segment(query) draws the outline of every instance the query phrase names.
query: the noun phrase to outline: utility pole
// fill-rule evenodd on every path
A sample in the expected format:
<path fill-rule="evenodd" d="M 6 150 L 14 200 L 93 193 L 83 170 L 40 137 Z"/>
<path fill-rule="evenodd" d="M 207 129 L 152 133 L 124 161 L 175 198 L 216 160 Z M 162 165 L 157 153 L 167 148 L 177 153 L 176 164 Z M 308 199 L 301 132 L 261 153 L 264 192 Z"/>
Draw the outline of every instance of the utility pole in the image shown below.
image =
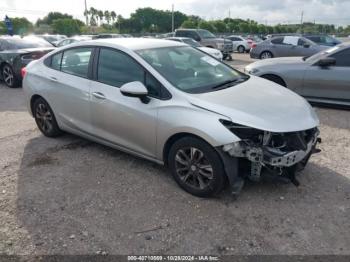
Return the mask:
<path fill-rule="evenodd" d="M 174 4 L 172 4 L 172 32 L 174 32 Z"/>
<path fill-rule="evenodd" d="M 303 33 L 303 21 L 304 11 L 302 11 L 301 14 L 301 19 L 300 23 L 301 29 L 301 33 Z"/>
<path fill-rule="evenodd" d="M 229 18 L 231 18 L 231 13 L 229 8 Z"/>
<path fill-rule="evenodd" d="M 88 27 L 88 20 L 87 7 L 87 2 L 88 1 L 84 0 L 85 4 L 85 13 L 84 11 L 86 20 L 86 24 Z"/>

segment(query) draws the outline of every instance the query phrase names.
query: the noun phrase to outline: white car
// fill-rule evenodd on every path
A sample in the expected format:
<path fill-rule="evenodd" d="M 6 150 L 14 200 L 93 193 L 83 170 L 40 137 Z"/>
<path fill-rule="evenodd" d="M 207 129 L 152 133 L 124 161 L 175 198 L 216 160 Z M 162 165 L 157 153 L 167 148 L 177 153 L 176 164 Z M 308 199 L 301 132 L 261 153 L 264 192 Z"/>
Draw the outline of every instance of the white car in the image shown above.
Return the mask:
<path fill-rule="evenodd" d="M 240 53 L 249 52 L 251 48 L 251 46 L 247 40 L 241 36 L 236 35 L 232 35 L 226 38 L 230 40 L 231 40 L 233 44 L 233 50 L 234 50 Z"/>
<path fill-rule="evenodd" d="M 219 60 L 221 60 L 223 59 L 223 55 L 220 50 L 213 48 L 205 47 L 203 46 L 199 43 L 191 38 L 183 37 L 168 37 L 170 38 L 166 38 L 166 40 L 170 40 L 184 43 L 189 45 L 195 48 L 199 49 L 208 54 L 214 57 Z"/>

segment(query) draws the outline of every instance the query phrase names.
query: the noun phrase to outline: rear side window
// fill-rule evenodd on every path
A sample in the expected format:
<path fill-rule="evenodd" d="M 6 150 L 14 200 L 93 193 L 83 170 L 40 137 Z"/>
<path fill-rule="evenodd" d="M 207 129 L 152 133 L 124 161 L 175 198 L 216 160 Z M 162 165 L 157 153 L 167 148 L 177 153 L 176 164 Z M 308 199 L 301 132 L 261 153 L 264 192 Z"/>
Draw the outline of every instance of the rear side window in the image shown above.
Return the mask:
<path fill-rule="evenodd" d="M 51 66 L 50 66 L 51 68 L 56 70 L 60 70 L 62 57 L 62 53 L 58 53 L 58 54 L 53 55 L 51 59 Z"/>
<path fill-rule="evenodd" d="M 276 44 L 283 44 L 284 37 L 277 37 L 279 38 L 275 38 L 271 40 L 271 43 Z"/>
<path fill-rule="evenodd" d="M 80 48 L 70 49 L 66 51 L 64 51 L 62 59 L 61 67 L 61 71 L 78 76 L 87 78 L 90 59 L 93 48 L 87 48 L 83 47 L 85 48 Z"/>

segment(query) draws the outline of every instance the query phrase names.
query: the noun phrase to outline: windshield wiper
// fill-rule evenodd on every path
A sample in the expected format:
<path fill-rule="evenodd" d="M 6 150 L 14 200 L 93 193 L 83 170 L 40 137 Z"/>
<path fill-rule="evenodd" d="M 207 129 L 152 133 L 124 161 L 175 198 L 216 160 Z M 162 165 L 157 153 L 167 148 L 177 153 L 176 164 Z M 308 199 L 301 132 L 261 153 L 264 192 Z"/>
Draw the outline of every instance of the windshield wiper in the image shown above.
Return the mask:
<path fill-rule="evenodd" d="M 237 84 L 245 81 L 250 78 L 248 77 L 250 76 L 243 76 L 241 77 L 236 79 L 230 80 L 225 81 L 219 84 L 212 87 L 212 89 L 221 89 L 233 86 L 232 84 Z"/>

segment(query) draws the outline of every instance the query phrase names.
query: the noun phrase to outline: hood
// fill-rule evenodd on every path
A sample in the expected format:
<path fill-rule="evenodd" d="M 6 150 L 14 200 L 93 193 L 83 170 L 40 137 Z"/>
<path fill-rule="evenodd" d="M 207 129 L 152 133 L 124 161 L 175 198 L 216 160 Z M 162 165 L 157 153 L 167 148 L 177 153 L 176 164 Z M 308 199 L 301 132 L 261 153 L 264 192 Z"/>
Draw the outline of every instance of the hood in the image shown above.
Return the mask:
<path fill-rule="evenodd" d="M 283 64 L 286 65 L 295 64 L 306 63 L 303 61 L 303 57 L 283 57 L 279 58 L 275 58 L 260 60 L 255 62 L 249 65 L 256 67 L 274 65 L 279 65 Z"/>
<path fill-rule="evenodd" d="M 16 53 L 20 54 L 24 53 L 39 52 L 43 52 L 47 53 L 55 49 L 55 47 L 40 47 L 36 48 L 26 48 L 22 49 L 8 50 L 1 52 L 4 53 L 12 53 L 12 54 Z"/>
<path fill-rule="evenodd" d="M 197 48 L 207 53 L 212 54 L 216 54 L 220 53 L 220 50 L 213 48 L 203 47 L 199 47 Z"/>
<path fill-rule="evenodd" d="M 317 116 L 313 109 L 306 100 L 295 93 L 270 81 L 252 76 L 245 82 L 225 89 L 207 93 L 190 95 L 189 102 L 193 105 L 207 110 L 212 111 L 230 118 L 232 122 L 262 130 L 273 132 L 291 132 L 309 129 L 319 125 L 319 121 Z"/>

